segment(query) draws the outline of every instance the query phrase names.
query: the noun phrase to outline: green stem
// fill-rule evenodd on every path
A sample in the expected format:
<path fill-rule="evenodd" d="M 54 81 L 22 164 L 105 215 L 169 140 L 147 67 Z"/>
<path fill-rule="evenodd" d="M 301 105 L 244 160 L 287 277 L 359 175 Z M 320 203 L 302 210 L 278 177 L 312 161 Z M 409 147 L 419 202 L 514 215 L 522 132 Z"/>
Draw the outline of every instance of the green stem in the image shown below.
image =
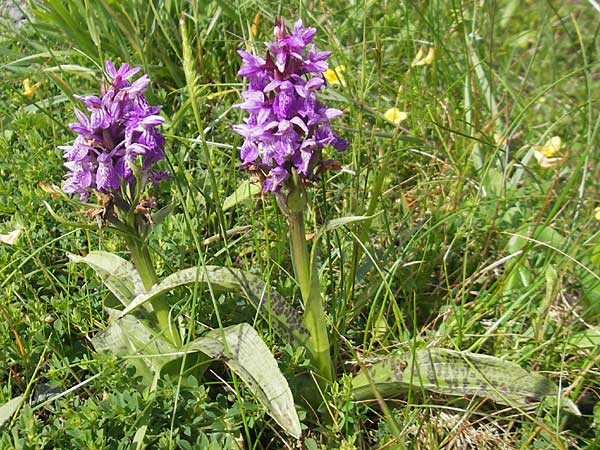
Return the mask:
<path fill-rule="evenodd" d="M 148 246 L 137 237 L 127 237 L 126 241 L 132 256 L 134 264 L 139 274 L 145 289 L 149 290 L 159 281 L 154 268 Z M 166 336 L 169 341 L 177 347 L 181 347 L 181 338 L 177 329 L 176 325 L 171 322 L 169 304 L 164 296 L 158 296 L 151 300 L 151 303 L 158 323 L 162 333 Z"/>
<path fill-rule="evenodd" d="M 311 284 L 311 280 L 310 259 L 306 239 L 306 235 L 304 223 L 303 212 L 293 212 L 289 211 L 289 221 L 290 243 L 293 267 L 295 276 L 301 291 L 303 301 L 307 302 L 310 296 Z"/>
<path fill-rule="evenodd" d="M 308 245 L 306 239 L 303 212 L 289 211 L 288 216 L 292 259 L 295 275 L 301 291 L 305 309 L 303 321 L 310 334 L 307 346 L 314 364 L 323 380 L 330 384 L 333 380 L 333 370 L 330 352 L 330 345 L 327 330 L 317 269 L 311 266 Z"/>

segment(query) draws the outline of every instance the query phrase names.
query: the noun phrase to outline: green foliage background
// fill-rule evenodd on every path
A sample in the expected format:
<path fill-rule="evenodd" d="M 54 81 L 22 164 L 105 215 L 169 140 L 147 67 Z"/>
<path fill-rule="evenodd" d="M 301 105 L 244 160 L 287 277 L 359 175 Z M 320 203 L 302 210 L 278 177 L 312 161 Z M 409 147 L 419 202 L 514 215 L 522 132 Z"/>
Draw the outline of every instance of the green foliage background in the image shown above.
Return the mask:
<path fill-rule="evenodd" d="M 347 152 L 335 156 L 345 169 L 326 176 L 313 192 L 310 219 L 315 228 L 333 218 L 382 212 L 365 226 L 348 227 L 328 234 L 321 243 L 320 264 L 337 361 L 376 357 L 390 350 L 430 345 L 495 355 L 542 373 L 561 385 L 582 410 L 583 417 L 571 417 L 549 404 L 529 412 L 508 412 L 460 399 L 421 396 L 395 401 L 393 417 L 370 405 L 350 402 L 348 375 L 335 386 L 334 424 L 329 426 L 329 443 L 319 424 L 307 422 L 305 448 L 600 448 L 600 343 L 599 222 L 593 217 L 600 200 L 598 163 L 600 14 L 590 2 L 516 1 L 239 1 L 43 0 L 29 5 L 29 18 L 19 30 L 4 22 L 0 55 L 0 235 L 18 228 L 23 231 L 15 246 L 0 245 L 0 404 L 24 392 L 29 399 L 16 418 L 0 429 L 0 448 L 135 448 L 135 432 L 148 424 L 149 448 L 239 448 L 283 448 L 290 445 L 247 392 L 233 392 L 218 380 L 229 374 L 217 366 L 205 384 L 191 377 L 181 390 L 177 380 L 166 381 L 154 395 L 138 391 L 124 363 L 93 353 L 89 338 L 107 323 L 102 304 L 111 300 L 91 271 L 67 264 L 66 252 L 85 254 L 92 249 L 125 252 L 121 242 L 113 236 L 69 229 L 52 221 L 41 201 L 48 200 L 59 213 L 82 221 L 38 186 L 40 182 L 59 184 L 63 175 L 61 145 L 74 138 L 66 125 L 73 120 L 73 93 L 97 93 L 104 59 L 140 65 L 153 81 L 148 99 L 164 105 L 167 160 L 163 168 L 174 172 L 173 183 L 161 183 L 156 193 L 161 203 L 175 202 L 177 209 L 152 237 L 160 275 L 199 263 L 237 266 L 256 273 L 290 300 L 300 297 L 291 280 L 285 226 L 272 199 L 258 197 L 222 212 L 222 204 L 248 176 L 237 169 L 239 137 L 230 130 L 244 115 L 231 106 L 239 101 L 238 48 L 262 49 L 277 15 L 316 27 L 318 48 L 331 50 L 330 66 L 345 65 L 345 85 L 329 88 L 321 98 L 345 112 L 334 126 L 352 144 Z M 220 296 L 220 317 L 229 324 L 249 320 L 274 349 L 283 371 L 291 375 L 303 362 L 238 297 Z M 217 324 L 208 292 L 183 291 L 175 308 L 195 333 Z M 554 135 L 562 137 L 561 163 L 550 169 L 541 169 L 532 153 Z M 184 69 L 180 19 L 187 25 L 194 64 Z M 419 48 L 435 47 L 435 60 L 431 66 L 410 67 Z M 382 117 L 394 105 L 409 115 L 397 128 Z M 33 98 L 22 96 L 24 78 L 43 82 Z M 398 444 L 389 427 L 396 420 L 406 441 Z M 49 396 L 80 386 L 52 403 L 42 404 Z M 149 423 L 138 422 L 139 412 L 151 410 Z M 339 365 L 337 374 L 352 373 L 353 365 Z M 191 92 L 200 114 L 194 117 Z M 224 241 L 219 230 L 232 231 Z"/>

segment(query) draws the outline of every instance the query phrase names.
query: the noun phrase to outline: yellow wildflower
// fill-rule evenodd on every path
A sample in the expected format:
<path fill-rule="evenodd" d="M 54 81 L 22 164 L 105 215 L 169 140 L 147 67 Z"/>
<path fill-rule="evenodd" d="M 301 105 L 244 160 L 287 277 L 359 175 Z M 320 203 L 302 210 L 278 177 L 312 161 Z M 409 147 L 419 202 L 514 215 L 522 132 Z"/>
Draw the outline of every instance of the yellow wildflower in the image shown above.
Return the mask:
<path fill-rule="evenodd" d="M 36 83 L 32 85 L 31 84 L 29 79 L 24 79 L 23 82 L 23 95 L 29 98 L 33 98 L 33 97 L 38 89 L 42 83 L 41 81 Z"/>
<path fill-rule="evenodd" d="M 596 207 L 594 210 L 594 218 L 598 221 L 600 221 L 600 207 Z"/>
<path fill-rule="evenodd" d="M 254 18 L 253 21 L 251 28 L 251 32 L 253 36 L 256 36 L 258 32 L 258 27 L 262 20 L 260 14 L 261 13 L 257 13 Z"/>
<path fill-rule="evenodd" d="M 395 125 L 398 125 L 403 121 L 407 119 L 407 113 L 399 110 L 398 108 L 394 107 L 389 109 L 384 113 L 384 118 Z"/>
<path fill-rule="evenodd" d="M 558 136 L 553 136 L 542 146 L 540 150 L 546 157 L 550 158 L 555 156 L 560 150 L 562 145 L 562 139 Z"/>
<path fill-rule="evenodd" d="M 428 49 L 427 55 L 425 55 L 425 51 L 423 47 L 420 47 L 415 58 L 411 64 L 411 68 L 412 67 L 427 65 L 431 65 L 433 63 L 435 56 L 435 50 L 433 46 Z"/>
<path fill-rule="evenodd" d="M 337 85 L 341 85 L 345 86 L 345 79 L 342 73 L 346 70 L 344 65 L 340 65 L 333 69 L 329 69 L 324 72 L 323 75 L 329 85 L 333 86 Z"/>
<path fill-rule="evenodd" d="M 563 158 L 555 156 L 560 152 L 562 144 L 562 139 L 558 136 L 553 136 L 542 146 L 538 147 L 538 150 L 534 150 L 534 155 L 537 160 L 539 165 L 543 168 L 548 168 L 553 167 L 562 162 Z"/>

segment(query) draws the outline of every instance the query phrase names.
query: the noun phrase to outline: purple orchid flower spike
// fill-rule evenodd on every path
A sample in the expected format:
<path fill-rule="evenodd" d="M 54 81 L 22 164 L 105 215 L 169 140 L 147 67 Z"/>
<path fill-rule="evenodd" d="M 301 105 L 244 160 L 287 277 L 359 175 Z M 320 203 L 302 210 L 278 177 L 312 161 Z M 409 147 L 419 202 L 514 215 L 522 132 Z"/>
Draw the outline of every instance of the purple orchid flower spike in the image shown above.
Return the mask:
<path fill-rule="evenodd" d="M 58 147 L 64 150 L 65 166 L 69 171 L 62 185 L 64 193 L 78 193 L 82 201 L 87 201 L 92 190 L 121 197 L 120 188 L 127 184 L 134 185 L 137 181 L 132 166 L 136 165 L 138 158 L 142 158 L 141 175 L 142 190 L 147 182 L 154 183 L 170 175 L 153 169 L 152 165 L 164 158 L 163 148 L 166 140 L 157 128 L 163 122 L 163 118 L 159 116 L 160 106 L 151 106 L 143 95 L 150 81 L 147 75 L 143 75 L 133 82 L 129 80 L 140 71 L 140 67 L 131 67 L 126 63 L 117 69 L 111 61 L 106 61 L 105 68 L 110 83 L 102 85 L 102 96 L 75 96 L 87 109 L 88 115 L 75 107 L 74 111 L 78 121 L 68 125 L 78 135 L 72 145 Z"/>
<path fill-rule="evenodd" d="M 343 151 L 348 146 L 348 142 L 334 134 L 328 121 L 342 114 L 339 110 L 322 106 L 315 94 L 326 85 L 322 73 L 328 69 L 327 60 L 331 52 L 319 52 L 312 42 L 317 30 L 305 27 L 300 19 L 296 22 L 291 33 L 286 28 L 284 19 L 275 22 L 273 41 L 266 44 L 267 50 L 264 58 L 239 50 L 243 62 L 238 75 L 249 79 L 248 87 L 242 94 L 244 101 L 236 106 L 249 113 L 242 124 L 232 126 L 234 130 L 245 138 L 241 150 L 242 167 L 257 174 L 263 182 L 263 190 L 277 193 L 290 182 L 294 173 L 303 184 L 316 179 L 316 173 L 323 169 L 321 155 L 323 148 L 329 145 L 338 151 Z M 329 161 L 326 167 L 333 167 Z"/>

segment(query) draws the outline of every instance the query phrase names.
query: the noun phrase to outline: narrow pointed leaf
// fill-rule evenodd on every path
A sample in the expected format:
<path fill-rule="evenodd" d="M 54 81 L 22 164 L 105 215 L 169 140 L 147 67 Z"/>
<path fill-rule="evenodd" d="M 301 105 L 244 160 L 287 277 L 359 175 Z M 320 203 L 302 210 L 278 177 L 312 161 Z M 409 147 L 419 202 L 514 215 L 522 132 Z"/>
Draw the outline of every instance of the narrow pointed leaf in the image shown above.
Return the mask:
<path fill-rule="evenodd" d="M 296 438 L 300 438 L 301 432 L 299 419 L 294 404 L 293 396 L 286 380 L 279 369 L 275 359 L 262 339 L 250 325 L 243 323 L 220 330 L 215 330 L 189 344 L 187 351 L 199 351 L 213 358 L 223 360 L 244 382 L 266 408 L 271 416 L 287 433 Z"/>
<path fill-rule="evenodd" d="M 326 223 L 323 227 L 318 230 L 315 237 L 315 241 L 321 238 L 325 233 L 342 227 L 347 225 L 372 219 L 378 215 L 377 213 L 373 215 L 365 216 L 350 216 L 334 219 Z"/>
<path fill-rule="evenodd" d="M 175 207 L 175 206 L 171 204 L 164 207 L 152 215 L 152 225 L 155 226 L 160 224 L 174 211 Z"/>
<path fill-rule="evenodd" d="M 312 270 L 317 270 L 316 264 L 317 260 L 317 253 L 319 240 L 328 232 L 354 223 L 367 221 L 376 217 L 379 213 L 367 216 L 349 216 L 335 219 L 328 222 L 319 229 L 316 233 L 313 240 L 310 262 Z"/>
<path fill-rule="evenodd" d="M 93 251 L 84 257 L 72 254 L 68 254 L 69 259 L 76 263 L 84 263 L 91 267 L 100 277 L 107 287 L 124 306 L 129 305 L 136 296 L 144 291 L 141 279 L 133 264 L 122 258 L 109 252 L 99 251 Z"/>
<path fill-rule="evenodd" d="M 293 340 L 295 344 L 305 342 L 308 337 L 308 332 L 302 322 L 302 316 L 278 293 L 274 290 L 270 290 L 257 276 L 241 270 L 216 266 L 206 266 L 202 267 L 193 267 L 179 271 L 167 277 L 146 293 L 139 294 L 122 312 L 122 317 L 156 297 L 164 294 L 179 286 L 191 285 L 195 283 L 210 283 L 213 288 L 218 290 L 237 293 L 245 297 L 259 312 L 268 321 L 272 321 L 275 329 L 286 338 Z"/>
<path fill-rule="evenodd" d="M 252 200 L 253 197 L 257 195 L 261 192 L 261 186 L 257 183 L 252 183 L 248 181 L 242 181 L 236 190 L 232 194 L 227 197 L 223 203 L 222 210 L 225 211 L 234 207 L 241 203 Z"/>
<path fill-rule="evenodd" d="M 0 426 L 1 426 L 12 417 L 12 416 L 18 409 L 21 405 L 24 400 L 23 394 L 12 399 L 0 406 Z"/>
<path fill-rule="evenodd" d="M 429 391 L 448 395 L 473 396 L 488 398 L 500 404 L 516 407 L 524 407 L 540 401 L 546 397 L 558 397 L 558 387 L 544 376 L 529 372 L 514 363 L 490 356 L 444 349 L 420 349 L 413 355 L 409 353 L 388 356 L 368 368 L 369 375 L 380 394 L 384 396 L 394 396 L 412 389 L 424 389 Z M 360 373 L 353 381 L 353 395 L 358 400 L 373 398 L 372 390 L 365 373 Z M 572 402 L 563 401 L 562 405 L 572 410 Z"/>

